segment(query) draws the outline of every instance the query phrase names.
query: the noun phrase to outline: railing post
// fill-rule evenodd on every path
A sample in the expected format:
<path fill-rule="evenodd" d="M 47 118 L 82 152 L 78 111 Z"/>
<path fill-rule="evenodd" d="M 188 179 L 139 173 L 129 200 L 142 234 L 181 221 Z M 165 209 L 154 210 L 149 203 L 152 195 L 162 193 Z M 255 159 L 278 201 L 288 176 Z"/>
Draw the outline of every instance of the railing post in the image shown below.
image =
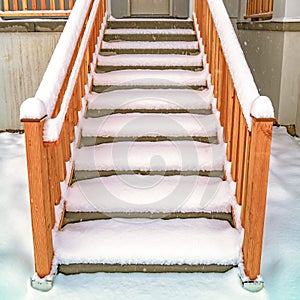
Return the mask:
<path fill-rule="evenodd" d="M 47 151 L 43 143 L 43 135 L 44 119 L 40 120 L 24 120 L 24 125 L 26 144 L 27 167 L 28 171 L 29 188 L 32 226 L 35 264 L 35 269 L 38 275 L 42 278 L 51 273 L 53 254 L 52 231 L 54 220 L 54 208 L 51 204 L 48 170 L 47 155 Z"/>
<path fill-rule="evenodd" d="M 260 119 L 252 118 L 251 142 L 250 147 L 248 179 L 247 190 L 247 197 L 245 203 L 243 203 L 243 215 L 245 216 L 244 225 L 244 238 L 243 249 L 245 273 L 251 280 L 255 280 L 260 273 L 262 247 L 264 224 L 266 200 L 268 181 L 268 177 L 270 156 L 273 120 L 274 119 Z"/>

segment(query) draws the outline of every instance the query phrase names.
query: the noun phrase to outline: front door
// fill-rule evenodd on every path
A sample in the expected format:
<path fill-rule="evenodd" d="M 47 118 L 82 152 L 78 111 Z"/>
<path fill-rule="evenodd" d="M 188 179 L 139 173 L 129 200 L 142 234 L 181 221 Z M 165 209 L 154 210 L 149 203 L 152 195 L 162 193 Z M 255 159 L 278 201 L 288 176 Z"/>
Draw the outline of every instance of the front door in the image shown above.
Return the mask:
<path fill-rule="evenodd" d="M 170 0 L 131 0 L 131 4 L 130 6 L 131 12 L 131 16 L 170 16 Z"/>
<path fill-rule="evenodd" d="M 109 0 L 110 2 L 112 16 L 116 18 L 133 17 L 165 17 L 184 18 L 188 18 L 189 14 L 189 4 L 191 0 Z"/>

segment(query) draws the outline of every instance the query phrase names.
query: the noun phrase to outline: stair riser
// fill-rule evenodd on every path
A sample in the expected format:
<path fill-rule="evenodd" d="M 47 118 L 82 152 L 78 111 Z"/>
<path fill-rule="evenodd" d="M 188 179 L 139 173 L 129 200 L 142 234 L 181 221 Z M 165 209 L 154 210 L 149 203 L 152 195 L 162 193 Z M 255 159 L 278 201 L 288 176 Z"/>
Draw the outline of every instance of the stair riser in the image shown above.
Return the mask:
<path fill-rule="evenodd" d="M 108 264 L 70 264 L 68 265 L 58 265 L 58 272 L 67 275 L 71 275 L 83 273 L 96 273 L 100 272 L 113 273 L 133 273 L 137 272 L 142 273 L 224 273 L 237 266 L 232 265 L 228 265 L 224 266 L 220 265 L 169 265 L 124 265 L 114 264 L 116 265 Z"/>
<path fill-rule="evenodd" d="M 128 70 L 135 70 L 139 69 L 152 70 L 162 70 L 171 69 L 176 70 L 180 69 L 181 70 L 198 71 L 202 71 L 203 69 L 203 67 L 199 66 L 111 66 L 106 66 L 100 65 L 102 66 L 97 66 L 96 71 L 97 73 L 101 73 L 113 71 Z"/>
<path fill-rule="evenodd" d="M 73 178 L 73 182 L 100 177 L 104 177 L 116 175 L 132 175 L 136 174 L 141 175 L 149 175 L 172 176 L 176 175 L 187 176 L 203 176 L 216 177 L 224 179 L 224 170 L 206 171 L 180 171 L 176 170 L 158 171 L 152 171 L 130 170 L 126 170 L 122 171 L 114 170 L 99 170 L 93 171 L 79 170 L 75 170 Z"/>
<path fill-rule="evenodd" d="M 175 86 L 161 85 L 163 86 L 155 85 L 143 85 L 121 86 L 123 85 L 118 86 L 114 85 L 115 86 L 101 85 L 96 85 L 98 86 L 93 85 L 92 90 L 94 92 L 100 93 L 109 91 L 120 90 L 140 89 L 164 89 L 168 90 L 173 88 L 174 89 L 190 89 L 198 91 L 201 91 L 207 88 L 207 86 L 203 86 L 199 85 L 191 86 L 183 85 L 185 86 Z"/>
<path fill-rule="evenodd" d="M 181 34 L 176 35 L 174 34 L 105 34 L 104 37 L 104 41 L 108 42 L 125 41 L 197 41 L 197 39 L 196 35 L 191 34 L 187 35 Z"/>
<path fill-rule="evenodd" d="M 70 212 L 66 211 L 64 217 L 62 227 L 66 225 L 71 223 L 75 223 L 87 221 L 101 220 L 105 220 L 115 218 L 135 219 L 139 218 L 150 219 L 161 219 L 166 220 L 177 219 L 200 218 L 215 219 L 227 221 L 234 227 L 234 222 L 231 213 L 208 213 L 204 212 L 170 213 L 150 213 L 144 212 L 146 213 L 133 212 L 129 213 L 121 212 L 108 213 L 102 212 Z"/>
<path fill-rule="evenodd" d="M 194 26 L 193 22 L 189 21 L 184 22 L 184 21 L 171 21 L 166 20 L 160 21 L 133 21 L 127 20 L 129 21 L 108 21 L 107 28 L 114 29 L 134 28 L 139 29 L 158 29 L 156 28 L 163 29 L 192 29 L 195 27 Z"/>
<path fill-rule="evenodd" d="M 190 55 L 197 55 L 201 52 L 197 49 L 101 49 L 100 51 L 100 55 L 108 55 L 127 54 L 171 54 Z"/>
<path fill-rule="evenodd" d="M 124 142 L 128 141 L 137 142 L 151 142 L 172 141 L 194 141 L 213 144 L 217 144 L 219 142 L 218 141 L 216 136 L 208 137 L 194 136 L 180 137 L 173 137 L 159 136 L 153 137 L 149 136 L 135 137 L 100 137 L 102 136 L 96 137 L 83 137 L 85 136 L 81 137 L 81 141 L 80 145 L 81 147 L 88 146 L 100 145 L 100 144 L 116 142 Z"/>
<path fill-rule="evenodd" d="M 153 113 L 162 114 L 183 113 L 187 113 L 205 115 L 209 115 L 213 112 L 209 109 L 194 109 L 189 110 L 171 109 L 167 110 L 141 109 L 136 109 L 128 110 L 130 109 L 125 110 L 117 109 L 112 110 L 106 109 L 98 109 L 100 110 L 92 109 L 88 109 L 86 113 L 86 118 L 96 118 L 110 115 L 115 114 L 139 113 Z"/>

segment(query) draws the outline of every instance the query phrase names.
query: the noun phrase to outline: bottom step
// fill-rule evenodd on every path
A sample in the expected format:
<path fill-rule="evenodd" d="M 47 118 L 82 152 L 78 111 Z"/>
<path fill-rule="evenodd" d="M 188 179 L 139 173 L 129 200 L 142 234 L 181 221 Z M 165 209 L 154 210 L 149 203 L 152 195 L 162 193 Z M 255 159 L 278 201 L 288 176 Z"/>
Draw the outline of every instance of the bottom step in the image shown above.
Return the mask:
<path fill-rule="evenodd" d="M 67 275 L 71 275 L 83 273 L 96 273 L 100 272 L 111 273 L 131 273 L 135 272 L 144 273 L 212 273 L 210 272 L 219 273 L 224 273 L 232 269 L 235 265 L 219 265 L 215 264 L 207 265 L 190 265 L 186 264 L 178 265 L 143 265 L 133 264 L 129 265 L 107 264 L 71 264 L 67 265 L 59 265 L 58 272 Z"/>
<path fill-rule="evenodd" d="M 231 226 L 227 221 L 203 219 L 184 219 L 162 220 L 136 219 L 110 219 L 70 224 L 66 225 L 62 230 L 54 235 L 55 255 L 61 272 L 68 274 L 86 272 L 163 272 L 178 271 L 179 266 L 183 272 L 194 269 L 194 272 L 213 271 L 226 271 L 240 262 L 242 237 L 240 232 Z"/>

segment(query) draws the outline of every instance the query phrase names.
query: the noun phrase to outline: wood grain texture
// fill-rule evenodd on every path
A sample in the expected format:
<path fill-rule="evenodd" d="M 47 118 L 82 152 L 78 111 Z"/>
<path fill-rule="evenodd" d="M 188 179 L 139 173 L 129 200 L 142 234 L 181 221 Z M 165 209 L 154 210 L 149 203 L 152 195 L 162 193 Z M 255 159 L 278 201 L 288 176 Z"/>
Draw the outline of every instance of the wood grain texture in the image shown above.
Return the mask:
<path fill-rule="evenodd" d="M 43 277 L 49 274 L 52 266 L 53 253 L 52 233 L 54 210 L 54 208 L 51 204 L 49 183 L 47 157 L 47 152 L 43 144 L 42 138 L 44 121 L 38 121 L 36 122 L 25 122 L 24 125 L 26 144 L 27 165 L 28 171 L 28 177 L 30 198 L 31 214 L 34 247 L 35 269 L 39 276 Z"/>
<path fill-rule="evenodd" d="M 268 177 L 270 156 L 272 132 L 273 121 L 264 121 L 253 118 L 252 123 L 251 141 L 249 163 L 249 170 L 247 188 L 247 201 L 245 209 L 244 226 L 245 227 L 243 248 L 245 272 L 248 277 L 252 280 L 256 279 L 260 272 L 261 258 L 265 213 L 266 200 L 268 181 Z"/>

